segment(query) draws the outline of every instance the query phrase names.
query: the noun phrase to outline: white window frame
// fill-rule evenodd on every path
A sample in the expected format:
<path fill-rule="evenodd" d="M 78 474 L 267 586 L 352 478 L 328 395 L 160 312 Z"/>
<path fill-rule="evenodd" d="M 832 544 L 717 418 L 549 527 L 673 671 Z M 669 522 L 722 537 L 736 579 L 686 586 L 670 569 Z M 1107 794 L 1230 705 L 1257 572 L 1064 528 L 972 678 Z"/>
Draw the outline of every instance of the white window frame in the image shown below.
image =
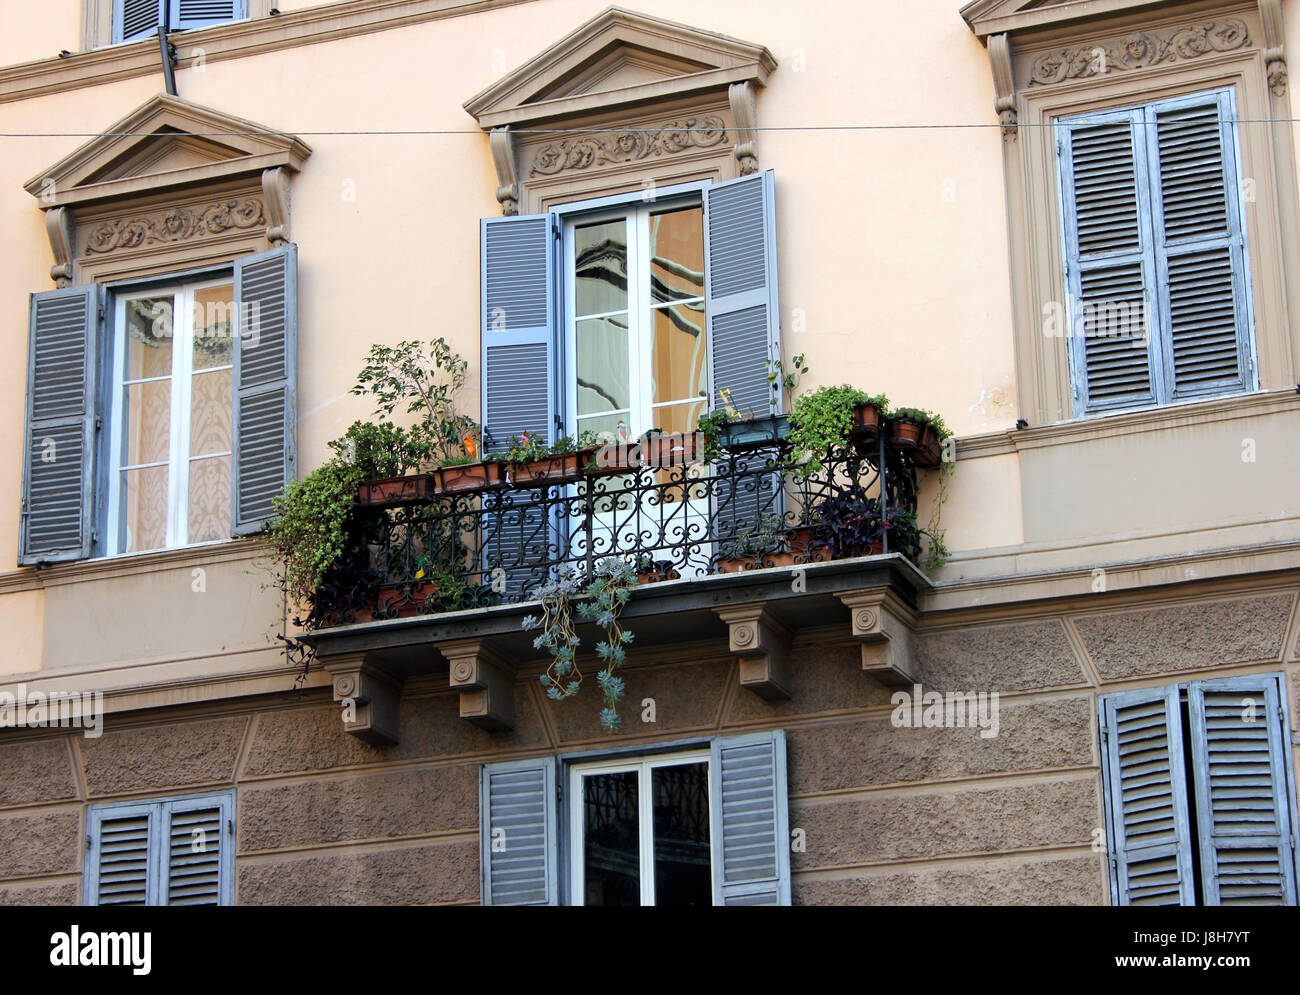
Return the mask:
<path fill-rule="evenodd" d="M 173 296 L 169 456 L 168 461 L 137 465 L 141 467 L 160 466 L 168 467 L 168 507 L 165 549 L 216 544 L 229 538 L 196 544 L 188 541 L 189 490 L 194 328 L 194 292 L 234 283 L 233 273 L 191 281 L 114 294 L 114 321 L 110 343 L 110 383 L 105 544 L 107 555 L 131 555 L 158 550 L 127 551 L 123 512 L 123 457 L 125 362 L 129 343 L 126 328 L 126 304 L 130 301 Z M 204 374 L 230 370 L 232 378 L 232 420 L 233 416 L 233 356 L 230 364 L 203 369 Z M 233 449 L 221 453 L 203 454 L 200 459 L 227 457 L 234 461 Z"/>
<path fill-rule="evenodd" d="M 711 836 L 714 824 L 713 799 L 713 782 L 714 774 L 710 749 L 569 764 L 568 770 L 569 826 L 569 895 L 571 905 L 585 905 L 584 806 L 583 778 L 590 775 L 638 772 L 638 835 L 640 855 L 641 906 L 655 905 L 652 773 L 655 768 L 703 763 L 706 771 L 706 796 L 709 806 L 709 823 Z M 710 858 L 710 895 L 714 892 L 717 869 Z M 714 841 L 710 838 L 710 853 L 714 852 Z"/>
<path fill-rule="evenodd" d="M 628 273 L 629 355 L 631 360 L 629 430 L 633 440 L 654 426 L 654 410 L 682 404 L 695 398 L 681 398 L 654 403 L 649 376 L 634 375 L 651 369 L 653 336 L 653 312 L 682 302 L 664 302 L 653 309 L 648 295 L 650 260 L 647 256 L 650 215 L 697 205 L 703 211 L 703 191 L 711 185 L 700 181 L 637 194 L 618 195 L 564 205 L 551 209 L 559 217 L 562 247 L 561 352 L 571 360 L 560 364 L 564 381 L 560 386 L 564 400 L 564 434 L 578 437 L 576 310 L 576 228 L 625 218 L 628 223 Z M 712 386 L 712 365 L 706 353 L 704 411 L 711 410 Z M 702 288 L 698 299 L 706 305 L 702 313 L 707 334 L 707 288 Z M 651 423 L 642 425 L 638 422 L 648 411 Z"/>
<path fill-rule="evenodd" d="M 124 23 L 124 7 L 123 0 L 107 0 L 112 4 L 111 15 L 111 45 L 130 44 L 157 38 L 157 29 L 161 28 L 163 15 L 167 15 L 169 23 L 169 33 L 180 31 L 197 30 L 212 26 L 234 23 L 249 19 L 249 0 L 236 0 L 235 11 L 233 17 L 209 19 L 179 27 L 175 22 L 179 20 L 179 7 L 178 0 L 163 0 L 158 5 L 159 19 L 153 32 L 128 39 L 123 39 Z"/>

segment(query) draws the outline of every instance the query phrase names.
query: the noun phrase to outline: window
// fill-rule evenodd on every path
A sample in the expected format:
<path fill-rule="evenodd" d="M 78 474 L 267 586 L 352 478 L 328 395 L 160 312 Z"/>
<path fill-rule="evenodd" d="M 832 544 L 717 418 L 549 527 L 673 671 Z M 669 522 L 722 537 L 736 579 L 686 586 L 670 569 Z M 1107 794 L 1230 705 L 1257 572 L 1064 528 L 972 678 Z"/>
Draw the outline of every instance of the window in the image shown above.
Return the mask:
<path fill-rule="evenodd" d="M 246 0 L 114 0 L 113 15 L 113 43 L 134 41 L 153 36 L 165 21 L 168 31 L 196 29 L 243 19 L 248 16 Z"/>
<path fill-rule="evenodd" d="M 1076 415 L 1254 390 L 1256 386 L 1244 219 L 1239 201 L 1240 173 L 1233 91 L 1226 89 L 1137 106 L 1058 119 L 1056 128 L 1061 191 L 1071 375 Z"/>
<path fill-rule="evenodd" d="M 576 437 L 585 432 L 607 433 L 610 439 L 632 440 L 653 427 L 666 432 L 692 432 L 708 401 L 704 271 L 703 209 L 697 198 L 693 202 L 594 213 L 567 222 L 565 230 L 567 345 L 575 359 L 568 410 L 574 413 L 568 431 Z"/>
<path fill-rule="evenodd" d="M 1119 693 L 1101 698 L 1102 769 L 1107 809 L 1113 902 L 1125 905 L 1295 905 L 1297 901 L 1295 784 L 1287 725 L 1284 682 L 1278 674 L 1202 681 Z"/>
<path fill-rule="evenodd" d="M 483 905 L 790 905 L 789 829 L 784 732 L 774 731 L 718 738 L 670 750 L 640 748 L 598 757 L 541 758 L 488 765 L 481 770 L 480 797 Z"/>
<path fill-rule="evenodd" d="M 230 535 L 230 483 L 232 447 L 234 287 L 228 276 L 219 280 L 119 296 L 116 300 L 112 357 L 107 503 L 107 544 L 109 553 L 135 552 L 227 539 Z"/>
<path fill-rule="evenodd" d="M 611 906 L 644 905 L 703 906 L 712 904 L 708 752 L 622 762 L 614 761 L 570 767 L 570 827 L 572 880 L 570 894 L 582 898 L 572 904 Z"/>
<path fill-rule="evenodd" d="M 88 849 L 85 868 L 86 905 L 233 905 L 234 792 L 226 791 L 147 802 L 125 802 L 91 806 L 88 815 Z"/>

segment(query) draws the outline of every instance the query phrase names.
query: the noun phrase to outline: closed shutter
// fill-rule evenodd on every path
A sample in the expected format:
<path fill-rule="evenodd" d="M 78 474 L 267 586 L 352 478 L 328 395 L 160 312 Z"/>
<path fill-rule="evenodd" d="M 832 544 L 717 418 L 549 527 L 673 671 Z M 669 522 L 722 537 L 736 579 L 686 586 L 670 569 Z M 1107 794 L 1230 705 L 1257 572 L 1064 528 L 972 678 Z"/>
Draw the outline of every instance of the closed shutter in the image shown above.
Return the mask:
<path fill-rule="evenodd" d="M 209 905 L 230 904 L 233 896 L 232 855 L 230 796 L 215 796 L 165 803 L 160 831 L 162 856 L 161 903 L 168 905 Z"/>
<path fill-rule="evenodd" d="M 246 0 L 169 0 L 170 6 L 169 27 L 173 30 L 194 29 L 219 24 L 246 17 Z"/>
<path fill-rule="evenodd" d="M 705 284 L 712 408 L 723 407 L 720 390 L 729 389 L 731 404 L 743 413 L 753 412 L 758 417 L 780 412 L 781 391 L 773 391 L 767 379 L 768 359 L 780 356 L 774 191 L 774 174 L 770 171 L 712 185 L 704 190 Z"/>
<path fill-rule="evenodd" d="M 158 816 L 158 805 L 146 804 L 91 810 L 88 828 L 90 840 L 86 871 L 87 905 L 144 905 L 156 903 L 156 858 L 150 846 Z"/>
<path fill-rule="evenodd" d="M 98 325 L 98 288 L 91 284 L 32 294 L 29 333 L 27 403 L 19 558 L 20 565 L 79 559 L 90 555 L 92 540 L 93 484 L 96 402 L 96 348 Z"/>
<path fill-rule="evenodd" d="M 1070 358 L 1076 415 L 1252 389 L 1254 382 L 1245 241 L 1239 193 L 1234 96 L 1228 89 L 1062 121 L 1056 126 L 1063 211 Z"/>
<path fill-rule="evenodd" d="M 1112 694 L 1102 700 L 1103 777 L 1106 789 L 1114 900 L 1120 905 L 1195 905 L 1192 853 L 1178 686 Z"/>
<path fill-rule="evenodd" d="M 162 0 L 115 0 L 114 15 L 114 42 L 124 42 L 142 39 L 154 35 L 162 21 Z"/>
<path fill-rule="evenodd" d="M 1058 145 L 1062 161 L 1069 341 L 1073 365 L 1076 413 L 1155 402 L 1155 375 L 1149 331 L 1154 334 L 1154 301 L 1147 296 L 1153 275 L 1149 231 L 1150 202 L 1146 178 L 1141 110 L 1106 115 L 1062 129 Z"/>
<path fill-rule="evenodd" d="M 1210 905 L 1296 905 L 1297 897 L 1292 799 L 1295 791 L 1287 770 L 1291 761 L 1285 742 L 1277 678 L 1263 676 L 1196 682 L 1188 689 L 1204 902 Z"/>
<path fill-rule="evenodd" d="M 542 758 L 530 760 L 487 765 L 482 768 L 480 784 L 481 874 L 481 902 L 485 905 L 558 905 L 558 850 L 556 778 L 555 760 Z"/>
<path fill-rule="evenodd" d="M 241 258 L 235 262 L 235 304 L 239 327 L 234 350 L 234 416 L 235 454 L 232 481 L 232 529 L 234 536 L 258 532 L 273 515 L 272 499 L 293 479 L 296 463 L 297 289 L 297 248 L 293 244 Z"/>
<path fill-rule="evenodd" d="M 510 440 L 527 432 L 531 438 L 554 442 L 558 413 L 555 281 L 555 221 L 549 214 L 483 220 L 481 236 L 481 315 L 483 424 L 484 448 L 491 453 L 506 448 Z"/>
<path fill-rule="evenodd" d="M 790 841 L 787 792 L 786 751 L 784 731 L 775 731 L 715 739 L 711 748 L 710 788 L 712 796 L 711 832 L 714 876 L 714 902 L 718 905 L 790 905 Z"/>
<path fill-rule="evenodd" d="M 1249 321 L 1246 302 L 1244 249 L 1231 122 L 1233 116 L 1231 94 L 1223 93 L 1153 106 L 1148 123 L 1154 176 L 1160 209 L 1154 214 L 1167 396 L 1178 399 L 1245 389 L 1249 381 Z"/>

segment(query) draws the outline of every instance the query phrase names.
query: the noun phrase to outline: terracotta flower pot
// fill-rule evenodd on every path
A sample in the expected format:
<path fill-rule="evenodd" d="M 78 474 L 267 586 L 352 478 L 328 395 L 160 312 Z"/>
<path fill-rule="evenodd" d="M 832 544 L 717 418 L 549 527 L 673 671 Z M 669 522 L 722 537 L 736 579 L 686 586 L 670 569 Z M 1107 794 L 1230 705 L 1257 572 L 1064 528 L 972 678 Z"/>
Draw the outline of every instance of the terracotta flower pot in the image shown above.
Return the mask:
<path fill-rule="evenodd" d="M 402 618 L 425 614 L 431 599 L 437 596 L 438 585 L 431 581 L 421 581 L 409 585 L 389 584 L 380 585 L 377 592 L 376 608 L 372 618 Z"/>
<path fill-rule="evenodd" d="M 872 404 L 859 404 L 853 408 L 853 421 L 850 433 L 856 441 L 873 441 L 879 438 L 882 420 L 880 409 Z"/>
<path fill-rule="evenodd" d="M 430 499 L 437 491 L 437 484 L 430 474 L 413 474 L 404 476 L 377 479 L 364 482 L 359 487 L 358 500 L 363 506 L 383 508 L 415 503 Z"/>
<path fill-rule="evenodd" d="M 559 484 L 577 480 L 583 470 L 578 453 L 552 454 L 534 461 L 510 464 L 510 482 L 517 486 L 531 486 Z"/>
<path fill-rule="evenodd" d="M 933 426 L 926 425 L 922 432 L 916 448 L 912 454 L 913 461 L 917 466 L 933 468 L 939 466 L 942 460 L 942 447 L 937 433 Z"/>
<path fill-rule="evenodd" d="M 434 472 L 439 476 L 441 493 L 450 493 L 471 492 L 502 484 L 504 480 L 501 465 L 496 463 L 473 463 L 461 465 L 443 467 Z"/>
<path fill-rule="evenodd" d="M 637 583 L 641 585 L 663 581 L 680 579 L 680 574 L 670 561 L 660 561 L 654 564 L 654 569 L 637 573 Z"/>
<path fill-rule="evenodd" d="M 583 475 L 590 477 L 596 477 L 633 472 L 639 469 L 641 463 L 632 459 L 630 447 L 612 444 L 605 446 L 583 450 L 578 454 Z"/>
<path fill-rule="evenodd" d="M 702 436 L 698 433 L 674 433 L 655 436 L 643 439 L 639 445 L 642 465 L 657 468 L 666 468 L 684 466 L 700 461 L 703 457 L 703 445 Z"/>
<path fill-rule="evenodd" d="M 888 424 L 889 434 L 888 439 L 891 447 L 904 451 L 914 450 L 918 445 L 925 426 L 909 419 L 891 419 Z"/>

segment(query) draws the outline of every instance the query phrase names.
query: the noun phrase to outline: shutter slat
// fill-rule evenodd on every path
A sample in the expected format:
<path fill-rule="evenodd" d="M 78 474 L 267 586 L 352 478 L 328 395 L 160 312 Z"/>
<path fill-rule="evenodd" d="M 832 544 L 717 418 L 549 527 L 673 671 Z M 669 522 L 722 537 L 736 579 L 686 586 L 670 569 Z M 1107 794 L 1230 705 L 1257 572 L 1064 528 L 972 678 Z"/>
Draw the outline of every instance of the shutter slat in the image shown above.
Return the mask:
<path fill-rule="evenodd" d="M 712 824 L 715 905 L 748 904 L 790 904 L 789 838 L 785 739 L 782 730 L 751 735 L 723 738 L 713 741 L 711 762 Z"/>
<path fill-rule="evenodd" d="M 246 0 L 168 0 L 171 4 L 170 25 L 173 30 L 184 29 L 195 29 L 228 22 L 246 17 Z"/>
<path fill-rule="evenodd" d="M 162 20 L 162 0 L 117 0 L 114 11 L 115 19 L 115 40 L 124 42 L 141 39 L 155 34 Z"/>

